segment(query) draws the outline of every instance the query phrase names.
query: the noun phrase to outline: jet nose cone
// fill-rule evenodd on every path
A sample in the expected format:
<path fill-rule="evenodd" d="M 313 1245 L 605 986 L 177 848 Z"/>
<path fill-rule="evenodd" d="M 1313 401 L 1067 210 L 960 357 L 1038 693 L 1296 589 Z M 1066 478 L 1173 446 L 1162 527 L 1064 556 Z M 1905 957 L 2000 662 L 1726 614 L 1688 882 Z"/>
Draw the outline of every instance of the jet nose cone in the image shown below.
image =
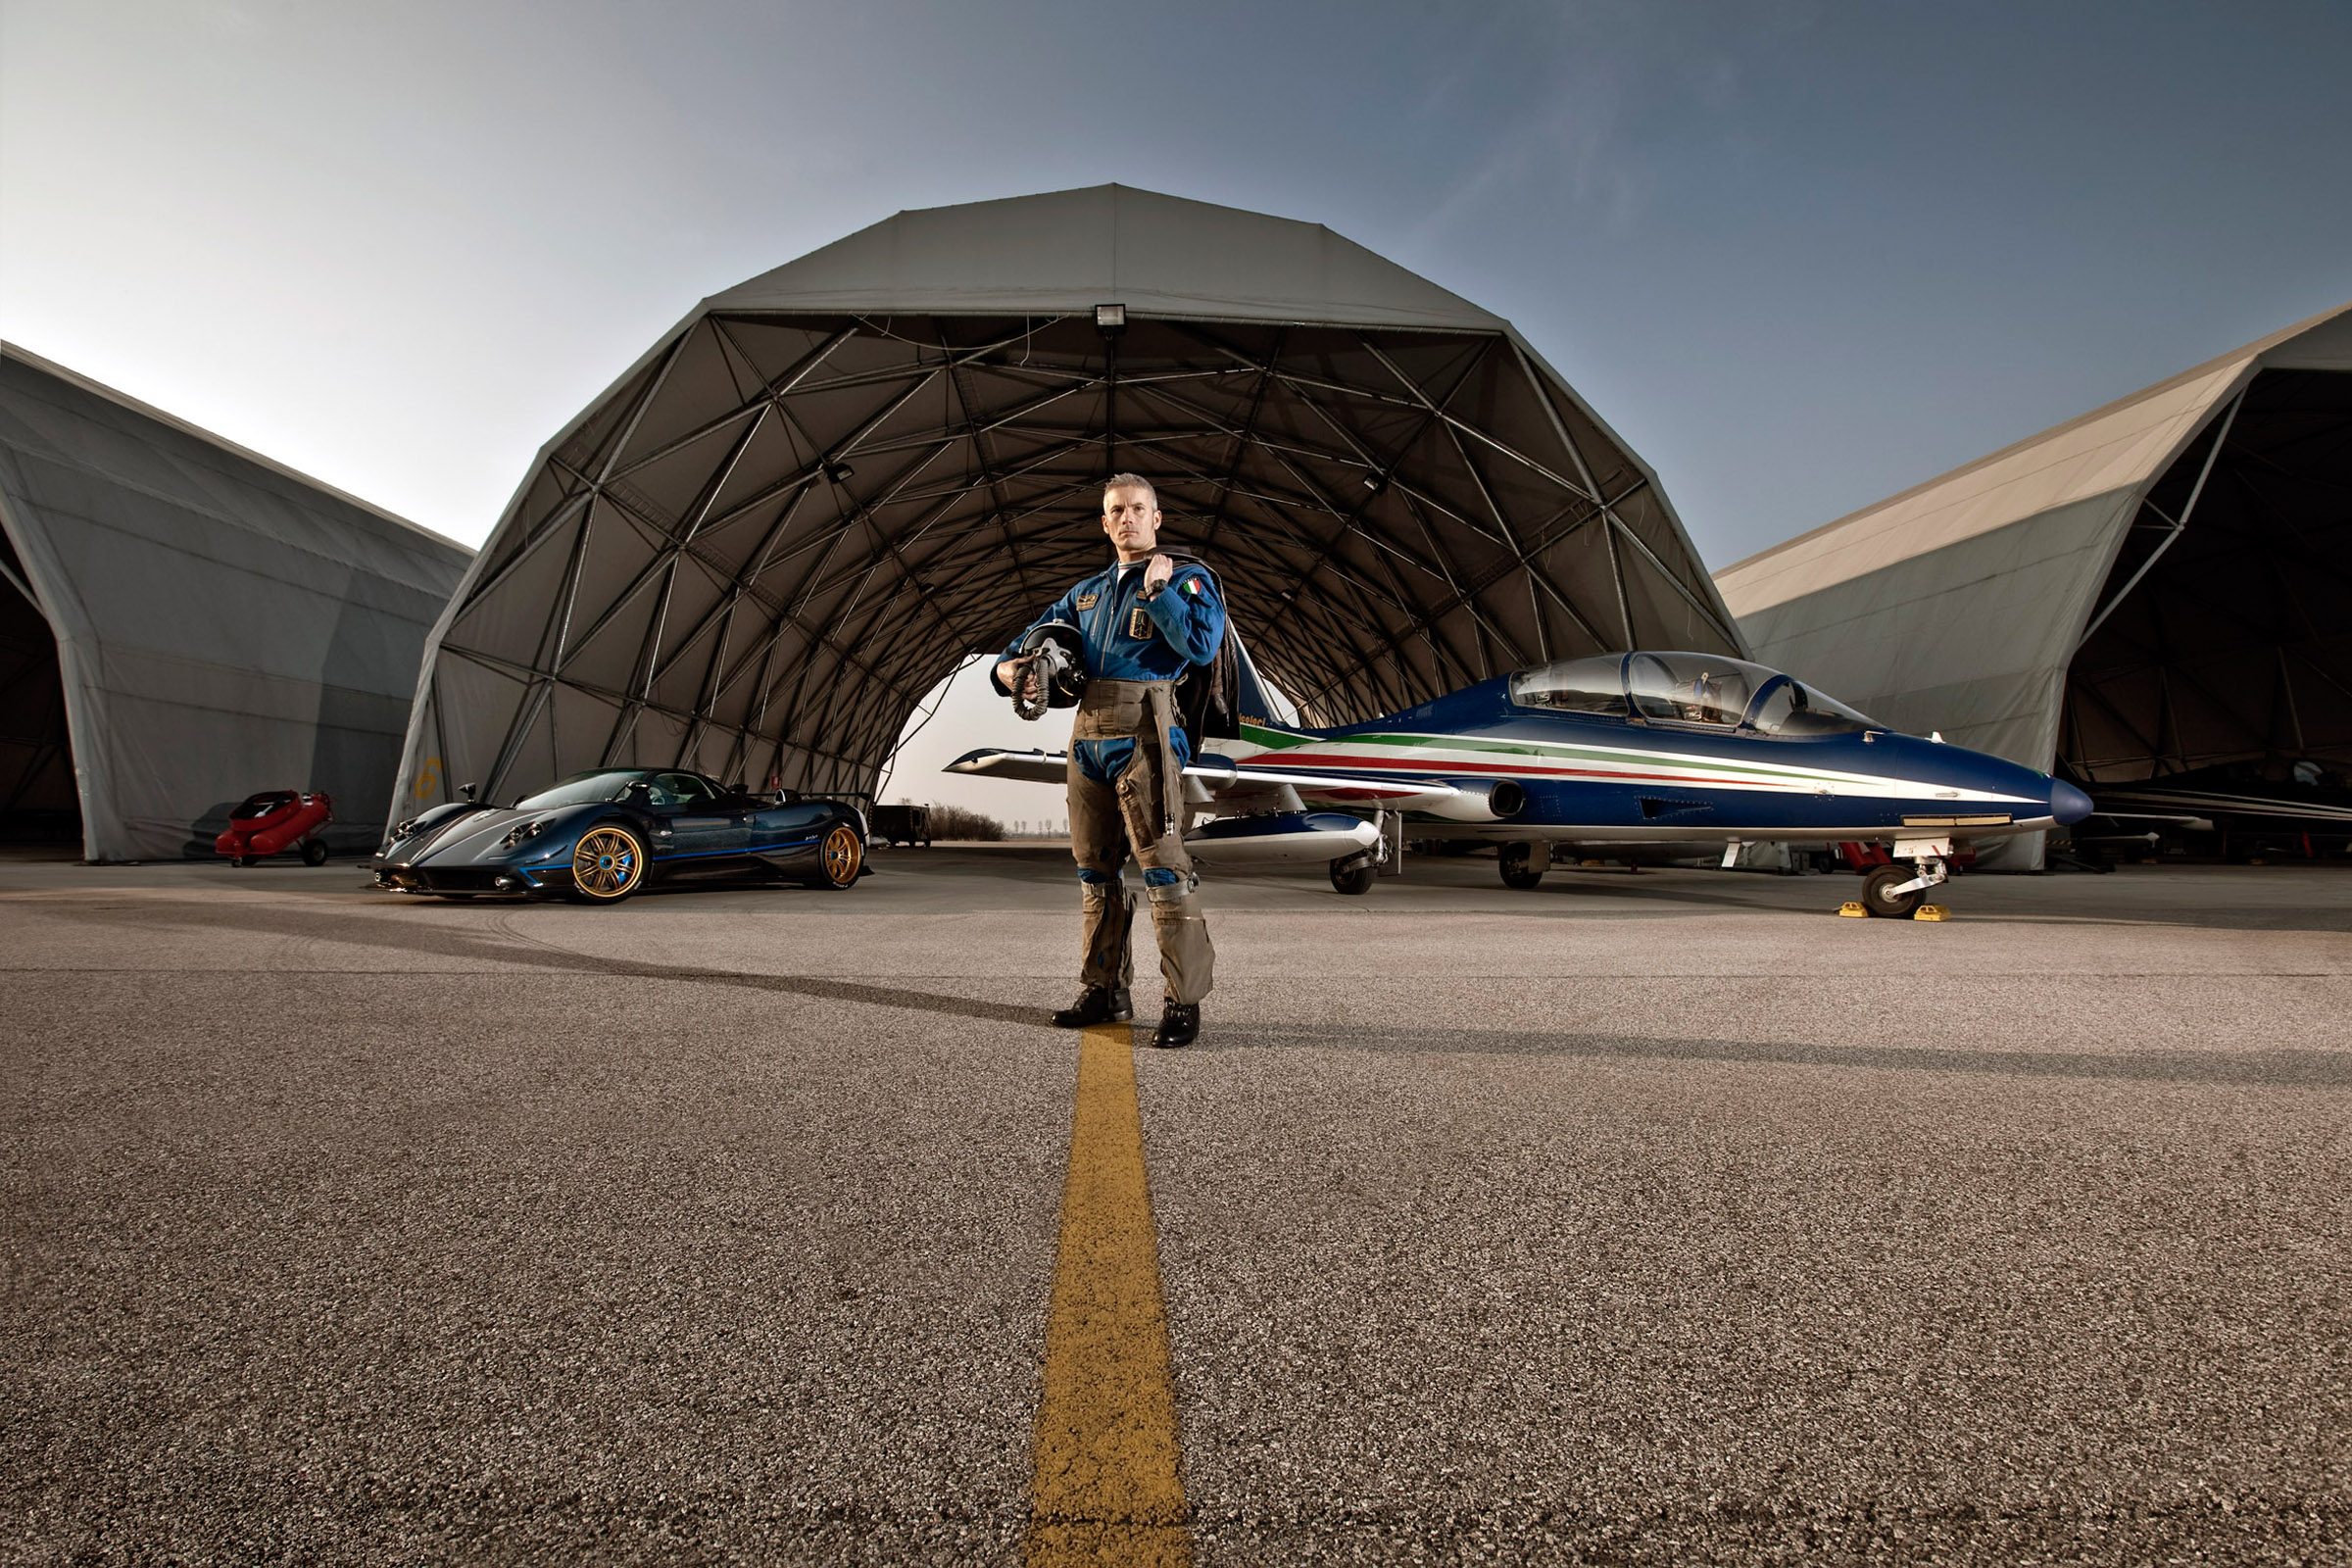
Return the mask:
<path fill-rule="evenodd" d="M 2059 824 L 2073 824 L 2089 815 L 2093 808 L 2093 803 L 2086 794 L 2075 786 L 2062 780 L 2054 780 L 2051 787 L 2051 805 L 2053 817 Z"/>

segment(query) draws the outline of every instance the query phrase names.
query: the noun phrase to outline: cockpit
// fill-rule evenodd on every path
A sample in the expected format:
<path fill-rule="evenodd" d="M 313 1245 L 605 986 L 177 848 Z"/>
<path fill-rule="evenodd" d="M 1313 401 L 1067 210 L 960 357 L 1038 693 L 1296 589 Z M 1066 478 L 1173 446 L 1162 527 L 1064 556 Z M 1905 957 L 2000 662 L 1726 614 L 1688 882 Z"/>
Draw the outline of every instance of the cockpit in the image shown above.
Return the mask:
<path fill-rule="evenodd" d="M 1528 708 L 1610 717 L 1746 730 L 1773 736 L 1807 738 L 1888 728 L 1785 673 L 1728 657 L 1681 652 L 1641 651 L 1559 661 L 1510 675 L 1508 685 L 1511 703 Z"/>

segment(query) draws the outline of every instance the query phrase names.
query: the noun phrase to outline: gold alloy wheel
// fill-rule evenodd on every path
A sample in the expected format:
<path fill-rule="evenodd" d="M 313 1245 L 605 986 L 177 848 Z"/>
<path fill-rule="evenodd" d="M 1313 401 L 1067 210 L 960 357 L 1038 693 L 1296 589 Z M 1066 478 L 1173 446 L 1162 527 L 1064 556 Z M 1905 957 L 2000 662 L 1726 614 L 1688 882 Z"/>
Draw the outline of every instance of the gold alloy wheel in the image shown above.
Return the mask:
<path fill-rule="evenodd" d="M 594 828 L 580 838 L 572 861 L 574 888 L 579 897 L 593 903 L 617 902 L 636 890 L 645 875 L 643 847 L 627 829 L 609 824 Z"/>
<path fill-rule="evenodd" d="M 826 836 L 822 844 L 820 885 L 842 890 L 851 887 L 858 875 L 863 849 L 855 829 L 846 823 L 835 826 Z"/>

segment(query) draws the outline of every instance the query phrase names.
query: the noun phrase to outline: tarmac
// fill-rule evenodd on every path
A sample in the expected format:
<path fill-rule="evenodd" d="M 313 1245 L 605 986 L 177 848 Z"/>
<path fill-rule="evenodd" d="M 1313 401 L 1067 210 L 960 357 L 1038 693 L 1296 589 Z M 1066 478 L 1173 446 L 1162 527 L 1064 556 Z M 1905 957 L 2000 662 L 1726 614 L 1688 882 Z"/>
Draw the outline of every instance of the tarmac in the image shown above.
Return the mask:
<path fill-rule="evenodd" d="M 1691 871 L 1557 870 L 1530 893 L 1503 890 L 1491 859 L 1408 858 L 1403 877 L 1343 899 L 1314 874 L 1207 878 L 1219 971 L 1199 1047 L 1171 1054 L 1044 1025 L 1074 989 L 1077 900 L 1065 858 L 1037 847 L 886 850 L 855 890 L 729 889 L 652 894 L 612 909 L 386 896 L 353 867 L 0 863 L 0 956 L 12 1002 L 0 1061 L 0 1562 L 2352 1562 L 2352 876 L 2336 868 L 2128 867 L 2112 876 L 1960 877 L 1944 924 L 1836 917 L 1855 879 Z"/>

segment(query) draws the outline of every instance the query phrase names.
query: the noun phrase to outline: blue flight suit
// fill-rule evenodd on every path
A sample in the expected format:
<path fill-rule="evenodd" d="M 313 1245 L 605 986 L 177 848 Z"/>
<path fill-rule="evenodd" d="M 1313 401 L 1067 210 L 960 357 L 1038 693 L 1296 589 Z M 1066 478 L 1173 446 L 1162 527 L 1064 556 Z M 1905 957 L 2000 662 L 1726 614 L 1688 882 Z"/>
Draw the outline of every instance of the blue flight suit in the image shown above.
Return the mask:
<path fill-rule="evenodd" d="M 1226 614 L 1213 574 L 1194 563 L 1176 563 L 1168 584 L 1148 600 L 1142 596 L 1147 562 L 1124 569 L 1115 564 L 1072 586 L 1009 645 L 1000 659 L 1017 658 L 1030 629 L 1058 619 L 1080 629 L 1090 686 L 1071 747 L 1069 773 L 1072 848 L 1085 897 L 1086 951 L 1083 983 L 1125 990 L 1131 971 L 1126 935 L 1133 916 L 1119 870 L 1130 851 L 1142 864 L 1170 1001 L 1194 1003 L 1206 993 L 1214 955 L 1192 898 L 1197 882 L 1181 841 L 1182 794 L 1173 803 L 1178 831 L 1162 833 L 1163 790 L 1181 790 L 1181 780 L 1160 778 L 1158 732 L 1139 721 L 1140 710 L 1123 709 L 1113 720 L 1095 682 L 1168 682 L 1214 661 L 1225 633 Z M 1190 746 L 1179 726 L 1168 736 L 1179 769 L 1190 760 Z M 992 665 L 992 683 L 1010 695 Z M 1106 727 L 1127 733 L 1082 733 Z"/>

